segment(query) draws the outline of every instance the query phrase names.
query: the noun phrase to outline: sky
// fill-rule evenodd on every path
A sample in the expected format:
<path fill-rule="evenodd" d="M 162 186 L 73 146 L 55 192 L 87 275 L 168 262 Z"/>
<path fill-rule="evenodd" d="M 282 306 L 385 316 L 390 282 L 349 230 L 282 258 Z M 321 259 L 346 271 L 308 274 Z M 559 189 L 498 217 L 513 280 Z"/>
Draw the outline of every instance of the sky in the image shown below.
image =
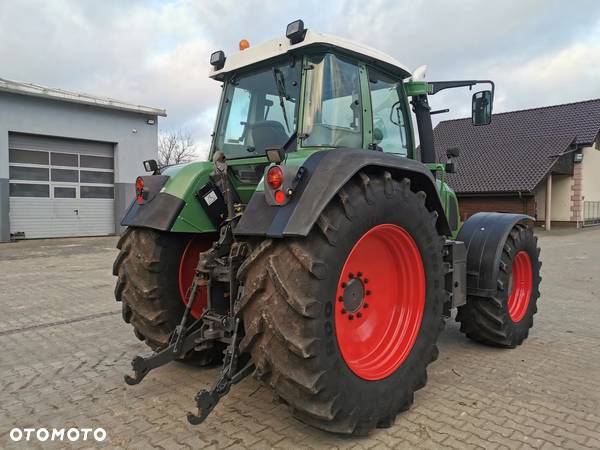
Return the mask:
<path fill-rule="evenodd" d="M 0 0 L 0 77 L 108 97 L 167 110 L 168 118 L 158 120 L 161 131 L 187 129 L 197 141 L 201 154 L 207 151 L 220 93 L 219 83 L 208 78 L 210 53 L 221 48 L 227 55 L 237 50 L 239 39 L 246 38 L 252 45 L 284 34 L 286 24 L 301 17 L 308 28 L 360 42 L 389 53 L 411 70 L 427 63 L 427 80 L 491 79 L 496 83 L 495 112 L 500 112 L 591 99 L 600 97 L 600 1 L 592 0 L 408 0 L 255 1 L 213 0 L 144 1 L 132 0 Z M 439 93 L 429 100 L 434 109 L 450 108 L 450 113 L 434 116 L 437 121 L 470 115 L 470 94 L 467 88 Z"/>

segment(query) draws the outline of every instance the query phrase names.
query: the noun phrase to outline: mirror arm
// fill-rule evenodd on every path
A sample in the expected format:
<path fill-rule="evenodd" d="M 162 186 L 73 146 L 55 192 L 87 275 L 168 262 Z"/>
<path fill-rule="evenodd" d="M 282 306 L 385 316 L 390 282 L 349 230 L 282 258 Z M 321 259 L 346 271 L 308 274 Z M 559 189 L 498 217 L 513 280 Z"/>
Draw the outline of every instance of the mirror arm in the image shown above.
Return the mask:
<path fill-rule="evenodd" d="M 430 95 L 434 95 L 440 91 L 445 89 L 463 87 L 467 87 L 471 88 L 477 84 L 488 83 L 491 85 L 492 99 L 494 94 L 495 88 L 495 83 L 491 80 L 462 80 L 460 81 L 436 81 L 428 82 L 428 85 L 432 86 L 432 90 Z"/>

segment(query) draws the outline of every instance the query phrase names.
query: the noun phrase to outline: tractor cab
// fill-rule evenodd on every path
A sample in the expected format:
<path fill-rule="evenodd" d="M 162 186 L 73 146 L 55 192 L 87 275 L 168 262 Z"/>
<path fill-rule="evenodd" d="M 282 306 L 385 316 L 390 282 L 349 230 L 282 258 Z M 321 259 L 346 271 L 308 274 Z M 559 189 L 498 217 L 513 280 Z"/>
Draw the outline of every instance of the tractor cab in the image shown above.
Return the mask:
<path fill-rule="evenodd" d="M 286 152 L 340 148 L 371 149 L 413 157 L 414 147 L 408 101 L 402 82 L 411 75 L 407 69 L 391 57 L 375 50 L 340 39 L 306 30 L 301 20 L 289 25 L 286 36 L 252 47 L 244 40 L 239 53 L 227 56 L 220 50 L 211 56 L 211 78 L 223 81 L 224 88 L 211 151 L 222 151 L 228 160 L 264 156 L 268 148 L 284 148 Z"/>

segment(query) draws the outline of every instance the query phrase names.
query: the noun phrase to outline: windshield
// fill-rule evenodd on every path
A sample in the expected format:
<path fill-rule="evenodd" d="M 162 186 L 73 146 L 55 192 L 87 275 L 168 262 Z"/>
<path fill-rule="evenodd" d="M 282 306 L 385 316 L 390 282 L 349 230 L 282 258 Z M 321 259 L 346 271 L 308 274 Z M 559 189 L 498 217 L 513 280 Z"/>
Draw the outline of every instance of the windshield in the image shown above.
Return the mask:
<path fill-rule="evenodd" d="M 293 64 L 288 61 L 286 63 L 235 76 L 226 82 L 224 102 L 215 140 L 216 149 L 220 150 L 230 159 L 264 155 L 267 148 L 284 146 L 296 131 L 297 108 L 300 86 L 300 63 Z"/>

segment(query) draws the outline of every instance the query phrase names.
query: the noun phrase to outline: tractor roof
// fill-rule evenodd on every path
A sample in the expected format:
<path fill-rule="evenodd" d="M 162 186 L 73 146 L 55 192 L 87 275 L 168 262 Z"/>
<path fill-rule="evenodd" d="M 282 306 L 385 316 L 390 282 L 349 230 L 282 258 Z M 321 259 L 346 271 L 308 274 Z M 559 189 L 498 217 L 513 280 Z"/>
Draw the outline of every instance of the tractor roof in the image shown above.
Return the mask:
<path fill-rule="evenodd" d="M 371 64 L 378 66 L 387 71 L 405 78 L 411 75 L 409 70 L 393 57 L 370 47 L 341 38 L 307 30 L 303 40 L 295 44 L 291 44 L 289 39 L 284 36 L 250 47 L 244 50 L 227 56 L 223 67 L 217 71 L 212 66 L 209 75 L 212 79 L 223 80 L 224 74 L 268 60 L 300 49 L 313 48 L 328 48 L 357 57 Z"/>

